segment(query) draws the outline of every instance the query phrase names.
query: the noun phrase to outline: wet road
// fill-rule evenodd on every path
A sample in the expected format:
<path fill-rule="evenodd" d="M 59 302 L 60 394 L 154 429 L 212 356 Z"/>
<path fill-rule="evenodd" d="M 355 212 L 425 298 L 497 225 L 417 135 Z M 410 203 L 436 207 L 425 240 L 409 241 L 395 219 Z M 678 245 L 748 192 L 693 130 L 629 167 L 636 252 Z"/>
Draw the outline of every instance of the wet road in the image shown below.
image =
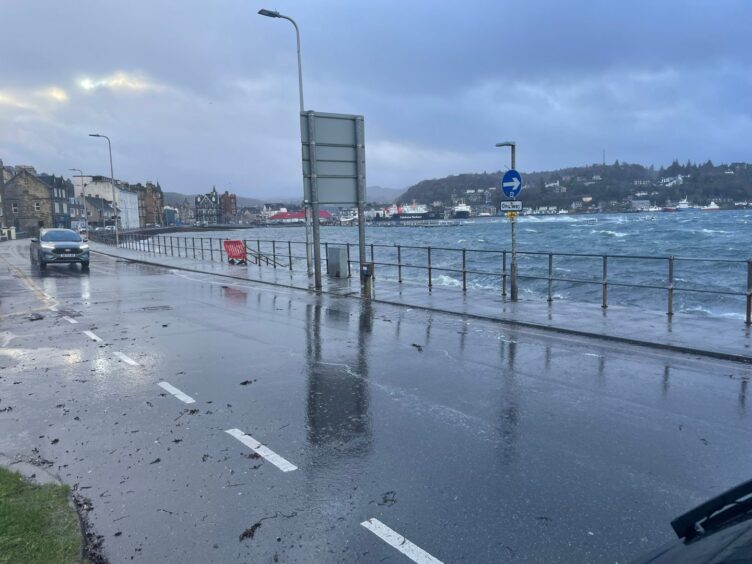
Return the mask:
<path fill-rule="evenodd" d="M 498 324 L 271 287 L 94 257 L 89 275 L 74 267 L 31 269 L 23 242 L 0 245 L 0 452 L 44 464 L 93 503 L 89 516 L 111 561 L 228 562 L 411 562 L 623 562 L 672 537 L 668 521 L 679 513 L 752 475 L 747 366 L 508 327 Z M 26 317 L 33 309 L 45 317 L 33 322 Z"/>

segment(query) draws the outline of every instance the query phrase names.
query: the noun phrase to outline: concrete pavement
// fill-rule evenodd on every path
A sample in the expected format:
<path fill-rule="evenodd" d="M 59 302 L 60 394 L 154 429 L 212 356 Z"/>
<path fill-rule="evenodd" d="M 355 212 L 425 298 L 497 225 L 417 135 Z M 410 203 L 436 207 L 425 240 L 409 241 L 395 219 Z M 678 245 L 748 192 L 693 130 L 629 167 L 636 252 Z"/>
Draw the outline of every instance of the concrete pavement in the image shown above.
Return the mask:
<path fill-rule="evenodd" d="M 670 518 L 750 476 L 752 469 L 748 448 L 751 427 L 747 395 L 750 366 L 415 309 L 276 287 L 199 272 L 178 271 L 96 255 L 88 275 L 75 267 L 31 269 L 22 242 L 0 246 L 0 338 L 0 453 L 46 466 L 92 501 L 89 517 L 111 561 L 222 562 L 427 562 L 431 558 L 446 562 L 623 562 L 670 538 Z M 20 306 L 45 312 L 43 320 L 27 320 Z"/>
<path fill-rule="evenodd" d="M 434 286 L 430 292 L 425 286 L 407 282 L 380 281 L 376 273 L 374 301 L 497 321 L 521 327 L 554 330 L 580 336 L 604 338 L 621 342 L 659 348 L 729 360 L 752 363 L 752 328 L 735 319 L 678 314 L 669 317 L 664 313 L 612 305 L 606 311 L 597 304 L 557 301 L 550 305 L 540 299 L 524 300 L 514 303 L 494 293 L 475 290 L 464 293 L 457 289 Z M 276 285 L 313 290 L 311 281 L 303 272 L 271 267 L 266 265 L 235 266 L 220 262 L 218 252 L 216 262 L 175 256 L 159 255 L 94 243 L 93 248 L 110 256 L 199 272 L 205 272 L 243 280 L 252 280 Z M 360 286 L 357 276 L 350 279 L 323 278 L 324 292 L 339 295 L 360 296 Z"/>

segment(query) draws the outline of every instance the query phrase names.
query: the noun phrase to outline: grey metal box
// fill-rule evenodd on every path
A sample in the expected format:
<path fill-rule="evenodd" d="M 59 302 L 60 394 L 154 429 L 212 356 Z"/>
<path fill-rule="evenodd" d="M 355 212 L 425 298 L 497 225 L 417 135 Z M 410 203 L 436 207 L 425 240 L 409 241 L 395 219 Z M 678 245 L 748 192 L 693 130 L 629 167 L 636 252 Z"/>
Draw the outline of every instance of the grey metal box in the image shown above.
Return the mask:
<path fill-rule="evenodd" d="M 347 249 L 343 246 L 329 246 L 327 252 L 327 273 L 329 277 L 336 278 L 344 278 L 348 277 Z"/>

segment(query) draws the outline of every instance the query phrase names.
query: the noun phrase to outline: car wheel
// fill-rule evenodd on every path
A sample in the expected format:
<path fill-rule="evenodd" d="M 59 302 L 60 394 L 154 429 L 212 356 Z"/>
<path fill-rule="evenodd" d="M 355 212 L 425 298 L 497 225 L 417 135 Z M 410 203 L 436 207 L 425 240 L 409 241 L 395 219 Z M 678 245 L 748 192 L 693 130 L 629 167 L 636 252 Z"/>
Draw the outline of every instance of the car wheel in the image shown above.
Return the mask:
<path fill-rule="evenodd" d="M 40 269 L 42 269 L 43 270 L 47 268 L 47 264 L 45 261 L 41 261 L 40 259 L 39 265 Z"/>
<path fill-rule="evenodd" d="M 84 271 L 88 271 L 89 269 L 89 262 L 82 262 L 81 265 L 82 270 Z"/>

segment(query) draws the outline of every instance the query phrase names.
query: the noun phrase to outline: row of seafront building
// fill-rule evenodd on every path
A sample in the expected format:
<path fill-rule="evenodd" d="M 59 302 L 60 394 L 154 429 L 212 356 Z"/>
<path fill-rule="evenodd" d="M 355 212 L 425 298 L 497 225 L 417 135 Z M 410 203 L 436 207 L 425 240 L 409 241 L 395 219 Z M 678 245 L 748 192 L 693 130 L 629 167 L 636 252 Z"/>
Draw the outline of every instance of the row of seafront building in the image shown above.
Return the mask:
<path fill-rule="evenodd" d="M 6 235 L 36 235 L 41 228 L 58 227 L 77 229 L 114 225 L 116 220 L 120 229 L 134 229 L 162 223 L 163 197 L 161 187 L 151 182 L 131 184 L 115 180 L 113 201 L 113 188 L 109 178 L 100 176 L 75 176 L 72 181 L 61 176 L 39 173 L 31 165 L 5 166 L 0 159 L 0 227 Z"/>

